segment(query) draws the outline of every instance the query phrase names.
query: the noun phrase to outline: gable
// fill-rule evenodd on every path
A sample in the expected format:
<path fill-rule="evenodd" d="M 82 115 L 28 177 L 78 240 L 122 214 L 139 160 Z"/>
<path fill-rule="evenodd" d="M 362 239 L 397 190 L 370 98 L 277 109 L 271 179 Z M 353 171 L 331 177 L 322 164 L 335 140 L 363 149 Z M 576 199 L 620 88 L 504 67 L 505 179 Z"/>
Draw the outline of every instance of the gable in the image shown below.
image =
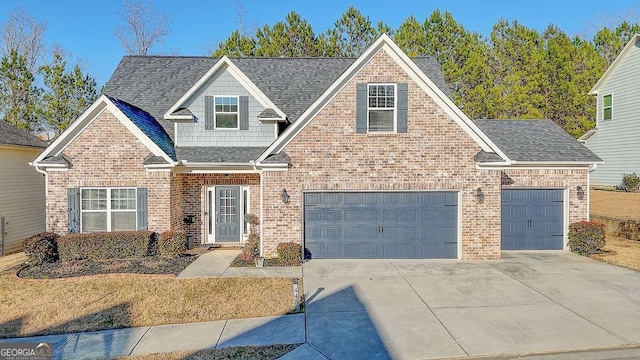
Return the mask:
<path fill-rule="evenodd" d="M 154 155 L 162 157 L 169 164 L 174 162 L 175 153 L 172 153 L 173 148 L 169 137 L 149 114 L 121 101 L 102 95 L 49 146 L 33 161 L 33 166 L 44 166 L 43 160 L 50 159 L 63 159 L 63 151 L 77 138 L 102 114 L 106 112 L 111 114 L 142 144 Z M 109 145 L 114 141 L 112 137 L 105 137 L 109 132 L 106 129 L 100 139 Z M 65 163 L 57 160 L 50 165 L 59 166 Z M 171 156 L 163 150 L 161 146 L 167 148 Z M 135 119 L 130 119 L 125 112 Z M 158 141 L 159 145 L 154 141 Z"/>
<path fill-rule="evenodd" d="M 602 92 L 602 87 L 608 82 L 610 77 L 615 73 L 618 72 L 618 68 L 622 62 L 626 62 L 626 59 L 629 54 L 637 53 L 638 49 L 640 46 L 640 34 L 635 34 L 625 46 L 620 53 L 594 86 L 589 92 L 589 94 L 594 95 Z M 637 58 L 636 60 L 631 60 L 637 63 Z"/>
<path fill-rule="evenodd" d="M 395 166 L 405 166 L 434 172 L 446 169 L 447 173 L 455 172 L 455 168 L 475 169 L 474 155 L 482 148 L 428 95 L 386 51 L 381 50 L 370 59 L 332 99 L 307 124 L 283 149 L 290 158 L 293 166 L 316 168 L 318 172 L 331 171 L 334 175 L 347 179 L 357 173 L 375 173 L 378 181 L 388 175 L 390 181 L 396 181 L 404 176 L 402 172 L 393 171 Z M 398 83 L 407 85 L 408 99 L 407 133 L 358 133 L 356 119 L 357 108 L 355 99 L 358 85 L 365 83 Z"/>
<path fill-rule="evenodd" d="M 301 115 L 301 119 L 288 128 L 281 137 L 276 140 L 258 160 L 262 161 L 270 155 L 279 153 L 288 143 L 294 139 L 319 111 L 335 98 L 338 93 L 375 56 L 380 52 L 384 51 L 389 57 L 389 61 L 397 64 L 408 77 L 423 91 L 465 132 L 478 144 L 483 151 L 498 154 L 503 160 L 508 161 L 506 156 L 445 94 L 407 57 L 387 35 L 383 33 L 320 97 Z M 394 81 L 392 76 L 390 81 Z M 351 101 L 355 100 L 354 96 Z"/>
<path fill-rule="evenodd" d="M 182 105 L 190 113 L 193 120 L 176 120 L 175 130 L 176 146 L 182 147 L 199 146 L 207 147 L 216 146 L 268 146 L 275 140 L 277 126 L 272 119 L 281 117 L 272 110 L 272 117 L 262 120 L 257 117 L 267 111 L 261 103 L 226 67 L 222 67 L 208 78 Z M 240 127 L 236 129 L 214 129 L 210 127 L 216 121 L 211 113 L 211 124 L 207 125 L 205 104 L 208 99 L 213 100 L 217 97 L 224 97 L 234 99 L 239 102 L 240 99 L 246 99 L 246 107 L 238 108 L 238 122 L 240 117 L 246 118 L 246 127 Z M 246 115 L 240 114 L 246 110 Z"/>

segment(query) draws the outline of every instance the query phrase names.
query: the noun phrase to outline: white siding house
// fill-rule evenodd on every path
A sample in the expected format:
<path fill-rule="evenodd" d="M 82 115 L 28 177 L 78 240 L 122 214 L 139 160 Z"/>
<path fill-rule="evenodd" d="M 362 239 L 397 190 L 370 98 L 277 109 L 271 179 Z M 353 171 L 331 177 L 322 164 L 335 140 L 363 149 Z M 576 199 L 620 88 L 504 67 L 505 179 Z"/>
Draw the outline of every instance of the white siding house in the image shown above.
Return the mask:
<path fill-rule="evenodd" d="M 591 173 L 590 181 L 592 186 L 615 186 L 620 184 L 623 174 L 636 173 L 640 176 L 640 34 L 635 34 L 605 73 L 589 93 L 597 97 L 596 128 L 583 135 L 581 139 L 590 150 L 603 159 L 604 163 L 599 165 L 597 169 Z"/>
<path fill-rule="evenodd" d="M 22 240 L 34 234 L 45 231 L 45 177 L 28 164 L 43 151 L 47 144 L 36 137 L 5 122 L 0 119 L 0 247 L 4 245 L 4 255 L 22 250 Z"/>

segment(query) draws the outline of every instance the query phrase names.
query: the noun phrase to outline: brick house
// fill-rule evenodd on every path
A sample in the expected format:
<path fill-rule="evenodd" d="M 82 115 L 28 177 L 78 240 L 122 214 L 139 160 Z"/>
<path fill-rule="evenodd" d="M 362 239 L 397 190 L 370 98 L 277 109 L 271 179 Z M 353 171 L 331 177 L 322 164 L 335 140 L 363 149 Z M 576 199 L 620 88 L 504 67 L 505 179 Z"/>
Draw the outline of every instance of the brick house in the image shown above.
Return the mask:
<path fill-rule="evenodd" d="M 32 164 L 47 172 L 48 229 L 59 233 L 131 229 L 183 229 L 200 244 L 240 245 L 249 233 L 244 214 L 258 216 L 262 256 L 273 257 L 279 242 L 299 242 L 316 258 L 419 258 L 498 259 L 502 249 L 565 249 L 568 223 L 588 218 L 589 172 L 600 159 L 550 121 L 470 120 L 452 101 L 438 64 L 428 57 L 410 59 L 384 34 L 358 58 L 294 58 L 124 57 L 106 87 L 102 96 Z"/>

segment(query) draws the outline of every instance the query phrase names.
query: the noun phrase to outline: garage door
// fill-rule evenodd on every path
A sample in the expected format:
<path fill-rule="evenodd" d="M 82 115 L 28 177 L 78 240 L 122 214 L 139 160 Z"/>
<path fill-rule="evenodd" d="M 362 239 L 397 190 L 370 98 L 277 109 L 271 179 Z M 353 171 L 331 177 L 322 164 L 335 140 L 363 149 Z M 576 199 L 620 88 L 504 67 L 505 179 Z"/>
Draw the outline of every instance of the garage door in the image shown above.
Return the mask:
<path fill-rule="evenodd" d="M 304 221 L 305 247 L 310 251 L 312 258 L 457 258 L 457 192 L 354 192 L 344 193 L 330 192 L 314 193 L 304 194 Z"/>
<path fill-rule="evenodd" d="M 563 217 L 563 190 L 551 189 L 520 189 L 516 190 L 502 190 L 502 250 L 536 250 L 563 249 L 564 236 Z"/>

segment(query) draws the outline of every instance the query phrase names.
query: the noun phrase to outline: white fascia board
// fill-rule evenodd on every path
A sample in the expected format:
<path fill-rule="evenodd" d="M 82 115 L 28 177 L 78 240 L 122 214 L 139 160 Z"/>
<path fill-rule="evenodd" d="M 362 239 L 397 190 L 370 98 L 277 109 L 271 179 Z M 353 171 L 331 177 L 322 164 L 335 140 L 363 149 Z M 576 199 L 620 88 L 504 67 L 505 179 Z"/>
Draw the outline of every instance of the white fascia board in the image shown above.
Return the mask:
<path fill-rule="evenodd" d="M 225 55 L 216 62 L 213 67 L 190 88 L 163 116 L 165 120 L 181 120 L 190 119 L 183 116 L 185 115 L 172 115 L 172 113 L 182 106 L 189 99 L 218 71 L 225 68 L 252 96 L 258 100 L 263 107 L 272 109 L 285 120 L 286 116 L 243 72 Z"/>
<path fill-rule="evenodd" d="M 288 127 L 282 135 L 259 157 L 258 162 L 262 161 L 271 153 L 278 152 L 283 148 L 305 128 L 311 118 L 321 111 L 357 73 L 364 66 L 380 51 L 384 49 L 423 90 L 466 132 L 470 135 L 483 150 L 496 153 L 507 162 L 509 160 L 507 156 L 441 91 L 386 34 L 382 34 L 365 52 L 352 63 L 349 67 L 298 119 L 295 123 Z"/>
<path fill-rule="evenodd" d="M 33 161 L 34 166 L 40 166 L 37 164 L 52 153 L 56 149 L 60 147 L 65 147 L 75 139 L 78 134 L 74 134 L 77 128 L 86 126 L 85 123 L 92 120 L 101 113 L 103 109 L 106 105 L 106 101 L 109 101 L 105 95 L 102 95 L 87 109 L 50 145 Z M 59 150 L 54 156 L 59 154 L 63 150 Z"/>
<path fill-rule="evenodd" d="M 590 95 L 597 95 L 600 88 L 606 80 L 630 50 L 640 39 L 640 34 L 635 34 L 625 46 L 618 56 L 615 59 L 612 63 L 607 69 L 594 86 L 588 93 Z"/>

